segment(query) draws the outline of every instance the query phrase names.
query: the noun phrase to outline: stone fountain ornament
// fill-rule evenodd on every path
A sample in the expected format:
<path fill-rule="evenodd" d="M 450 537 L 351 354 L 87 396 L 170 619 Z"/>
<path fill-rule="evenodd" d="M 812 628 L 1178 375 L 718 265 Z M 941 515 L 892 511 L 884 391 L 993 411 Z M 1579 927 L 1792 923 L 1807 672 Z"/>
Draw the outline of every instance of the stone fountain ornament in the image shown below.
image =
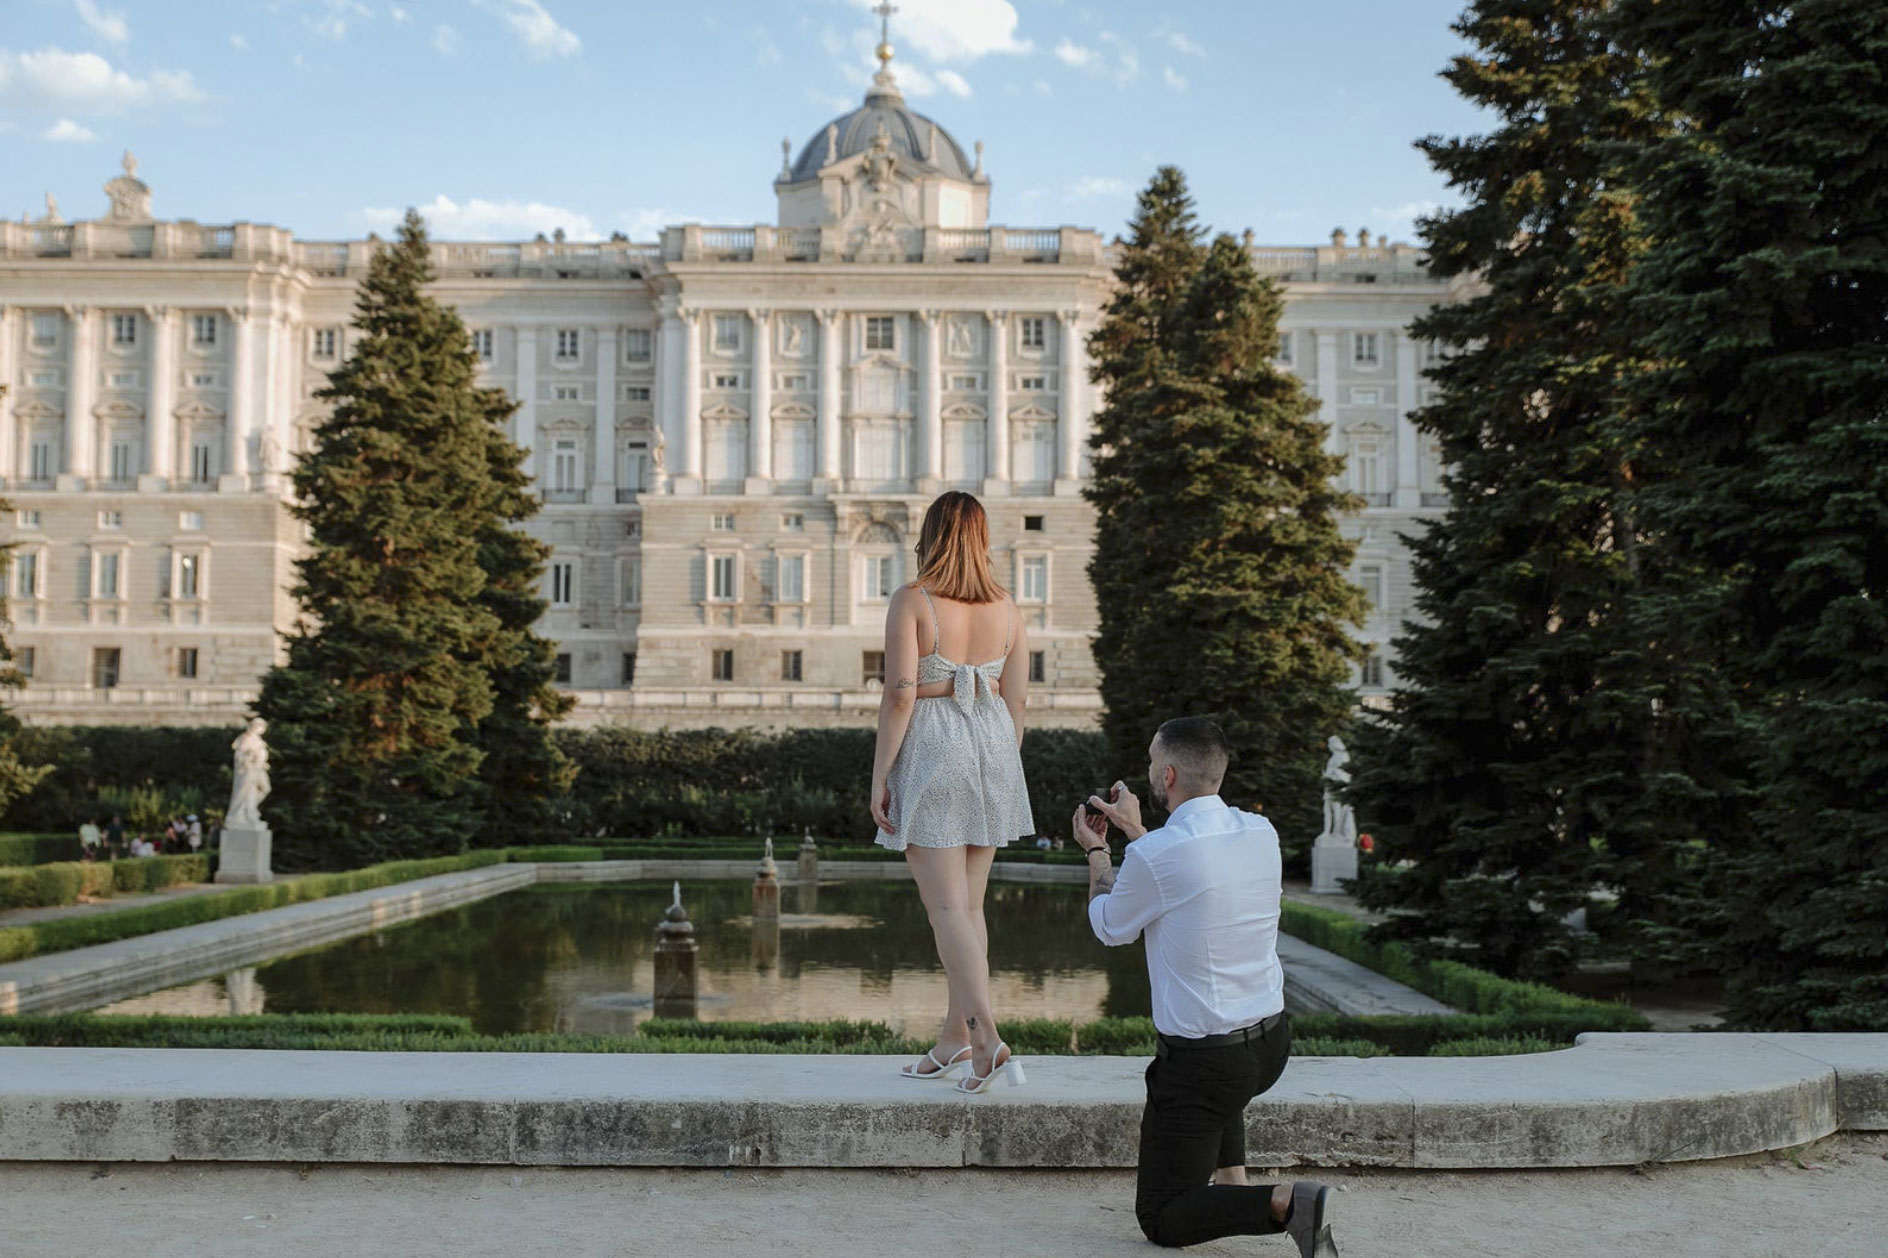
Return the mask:
<path fill-rule="evenodd" d="M 231 797 L 223 823 L 216 882 L 250 884 L 271 882 L 272 833 L 260 815 L 260 806 L 270 792 L 269 755 L 265 737 L 267 722 L 259 717 L 252 717 L 232 744 L 233 756 Z"/>

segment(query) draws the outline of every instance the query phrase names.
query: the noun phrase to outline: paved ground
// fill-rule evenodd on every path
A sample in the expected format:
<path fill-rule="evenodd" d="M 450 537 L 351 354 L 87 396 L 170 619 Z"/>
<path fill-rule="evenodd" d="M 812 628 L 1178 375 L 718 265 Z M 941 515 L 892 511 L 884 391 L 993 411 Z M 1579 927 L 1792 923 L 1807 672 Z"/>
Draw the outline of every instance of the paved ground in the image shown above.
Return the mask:
<path fill-rule="evenodd" d="M 646 1171 L 326 1166 L 0 1164 L 0 1253 L 9 1258 L 56 1258 L 131 1253 L 140 1258 L 315 1255 L 354 1258 L 474 1258 L 553 1253 L 565 1258 L 653 1255 L 779 1258 L 948 1253 L 974 1258 L 1049 1255 L 1107 1258 L 1154 1253 L 1137 1231 L 1131 1207 L 1132 1175 L 1122 1172 Z M 1603 1258 L 1639 1253 L 1666 1258 L 1881 1258 L 1888 1229 L 1888 1136 L 1849 1136 L 1786 1154 L 1632 1171 L 1458 1173 L 1366 1171 L 1328 1174 L 1341 1187 L 1338 1237 L 1344 1258 Z M 1187 1252 L 1207 1255 L 1290 1255 L 1283 1237 L 1224 1241 Z"/>

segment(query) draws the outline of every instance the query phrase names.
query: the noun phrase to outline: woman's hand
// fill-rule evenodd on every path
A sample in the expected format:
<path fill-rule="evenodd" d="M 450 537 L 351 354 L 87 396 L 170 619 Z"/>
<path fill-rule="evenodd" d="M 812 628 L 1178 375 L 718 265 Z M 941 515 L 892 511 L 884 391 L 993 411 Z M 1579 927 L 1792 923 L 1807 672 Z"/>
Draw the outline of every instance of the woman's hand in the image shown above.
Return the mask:
<path fill-rule="evenodd" d="M 882 831 L 888 834 L 896 834 L 896 828 L 889 815 L 891 804 L 889 786 L 885 779 L 875 777 L 871 786 L 871 811 L 874 821 Z"/>

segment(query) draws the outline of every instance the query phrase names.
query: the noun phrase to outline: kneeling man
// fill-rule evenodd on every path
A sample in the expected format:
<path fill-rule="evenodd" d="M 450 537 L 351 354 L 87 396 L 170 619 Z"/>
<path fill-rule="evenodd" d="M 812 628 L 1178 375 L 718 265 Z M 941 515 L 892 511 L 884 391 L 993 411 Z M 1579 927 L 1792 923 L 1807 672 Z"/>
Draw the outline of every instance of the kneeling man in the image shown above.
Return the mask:
<path fill-rule="evenodd" d="M 1285 1068 L 1291 1045 L 1276 943 L 1281 893 L 1281 858 L 1277 834 L 1266 818 L 1229 808 L 1217 795 L 1229 759 L 1221 729 L 1204 718 L 1181 718 L 1163 723 L 1149 748 L 1149 788 L 1155 802 L 1171 811 L 1166 826 L 1149 833 L 1141 823 L 1138 799 L 1119 781 L 1106 799 L 1094 795 L 1074 812 L 1074 838 L 1090 858 L 1090 925 L 1104 944 L 1125 945 L 1144 933 L 1158 1046 L 1145 1075 L 1147 1093 L 1140 1138 L 1136 1214 L 1148 1239 L 1165 1246 L 1186 1246 L 1228 1236 L 1289 1232 L 1304 1258 L 1337 1258 L 1330 1225 L 1332 1188 L 1314 1181 L 1248 1187 L 1245 1174 L 1245 1110 L 1251 1099 L 1272 1087 Z M 1110 821 L 1130 840 L 1118 873 L 1110 865 L 1106 834 Z"/>

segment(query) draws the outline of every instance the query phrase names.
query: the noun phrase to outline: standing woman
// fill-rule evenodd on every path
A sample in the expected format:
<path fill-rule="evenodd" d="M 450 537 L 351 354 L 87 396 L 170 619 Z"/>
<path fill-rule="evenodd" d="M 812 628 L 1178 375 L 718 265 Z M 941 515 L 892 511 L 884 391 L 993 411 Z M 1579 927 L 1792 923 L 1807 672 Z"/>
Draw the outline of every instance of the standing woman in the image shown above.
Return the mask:
<path fill-rule="evenodd" d="M 998 1037 L 989 995 L 988 941 L 982 902 L 996 848 L 1034 830 L 1020 757 L 1028 668 L 1027 637 L 1008 593 L 992 576 L 987 515 L 976 497 L 950 491 L 933 502 L 923 521 L 917 550 L 918 576 L 895 593 L 888 609 L 885 636 L 885 672 L 871 790 L 878 845 L 904 851 L 932 923 L 938 954 L 947 974 L 950 998 L 937 1046 L 902 1072 L 910 1079 L 940 1081 L 966 1073 L 959 1090 L 979 1093 L 995 1082 L 1022 1083 L 1022 1067 Z"/>

